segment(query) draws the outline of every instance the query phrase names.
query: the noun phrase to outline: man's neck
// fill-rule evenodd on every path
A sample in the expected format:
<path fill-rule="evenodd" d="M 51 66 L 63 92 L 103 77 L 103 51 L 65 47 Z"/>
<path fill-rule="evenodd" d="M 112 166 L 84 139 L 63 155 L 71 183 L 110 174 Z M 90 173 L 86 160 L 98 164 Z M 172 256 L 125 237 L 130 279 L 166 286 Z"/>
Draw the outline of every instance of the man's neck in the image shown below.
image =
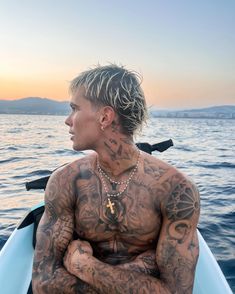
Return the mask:
<path fill-rule="evenodd" d="M 107 172 L 115 177 L 119 176 L 132 167 L 136 165 L 139 155 L 139 151 L 133 141 L 133 137 L 131 136 L 124 135 L 121 133 L 117 133 L 115 134 L 107 132 L 104 136 L 98 147 L 95 151 L 97 152 L 98 156 L 98 161 L 101 168 Z"/>

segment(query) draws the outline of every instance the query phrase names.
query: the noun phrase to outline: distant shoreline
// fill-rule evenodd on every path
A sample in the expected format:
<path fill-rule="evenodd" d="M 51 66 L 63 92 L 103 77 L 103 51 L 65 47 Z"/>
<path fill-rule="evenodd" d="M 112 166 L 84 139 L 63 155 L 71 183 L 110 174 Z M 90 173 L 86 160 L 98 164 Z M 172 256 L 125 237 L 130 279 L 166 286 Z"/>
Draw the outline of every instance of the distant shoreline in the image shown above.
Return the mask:
<path fill-rule="evenodd" d="M 53 100 L 47 98 L 33 97 L 28 97 L 17 100 L 5 101 L 7 100 L 0 100 L 0 114 L 27 115 L 48 115 L 65 116 L 70 113 L 70 107 L 69 102 L 61 102 Z M 184 109 L 172 110 L 174 109 L 160 109 L 155 106 L 149 110 L 149 117 L 164 118 L 203 119 L 235 119 L 235 105 L 221 105 L 219 106 L 213 106 L 204 108 Z"/>
<path fill-rule="evenodd" d="M 66 116 L 69 114 L 63 114 L 65 113 L 60 114 L 50 113 L 8 113 L 0 112 L 0 115 L 27 115 L 38 116 L 36 115 L 41 116 Z"/>
<path fill-rule="evenodd" d="M 235 120 L 235 116 L 233 117 L 217 117 L 203 116 L 193 117 L 185 116 L 187 117 L 179 116 L 171 116 L 151 115 L 150 113 L 149 118 L 166 119 L 199 119 L 222 120 Z M 28 116 L 26 115 L 39 116 L 63 116 L 65 117 L 69 115 L 67 114 L 63 114 L 45 113 L 6 113 L 0 112 L 0 115 L 23 115 Z"/>

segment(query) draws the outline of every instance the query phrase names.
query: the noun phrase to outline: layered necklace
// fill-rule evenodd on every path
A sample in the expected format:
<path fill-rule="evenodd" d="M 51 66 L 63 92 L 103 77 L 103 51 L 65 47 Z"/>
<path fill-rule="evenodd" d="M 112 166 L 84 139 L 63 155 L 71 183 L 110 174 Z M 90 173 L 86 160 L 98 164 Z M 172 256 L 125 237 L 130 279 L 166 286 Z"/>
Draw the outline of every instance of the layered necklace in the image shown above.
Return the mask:
<path fill-rule="evenodd" d="M 110 209 L 111 214 L 114 214 L 115 212 L 114 208 L 115 204 L 110 200 L 113 198 L 117 198 L 123 194 L 127 189 L 133 177 L 136 173 L 137 172 L 140 160 L 140 150 L 137 152 L 139 153 L 138 156 L 137 161 L 135 165 L 130 173 L 128 178 L 126 180 L 118 181 L 117 181 L 113 179 L 101 168 L 98 158 L 97 159 L 97 169 L 100 175 L 101 180 L 107 197 L 107 202 L 106 207 Z M 120 185 L 124 185 L 122 189 L 118 192 L 112 193 L 114 192 L 109 192 L 108 188 L 106 184 L 105 179 L 111 184 L 113 190 L 116 190 L 117 186 Z"/>

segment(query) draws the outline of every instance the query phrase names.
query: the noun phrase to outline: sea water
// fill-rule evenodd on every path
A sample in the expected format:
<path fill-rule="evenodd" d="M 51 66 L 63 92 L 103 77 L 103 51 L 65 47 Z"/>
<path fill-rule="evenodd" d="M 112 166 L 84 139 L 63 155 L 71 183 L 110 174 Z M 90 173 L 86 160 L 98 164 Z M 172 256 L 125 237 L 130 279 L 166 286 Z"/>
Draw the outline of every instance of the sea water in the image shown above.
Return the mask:
<path fill-rule="evenodd" d="M 153 152 L 154 155 L 178 168 L 190 177 L 198 186 L 201 197 L 201 212 L 199 228 L 203 236 L 219 263 L 230 285 L 235 293 L 235 142 L 235 120 L 209 119 L 195 119 L 151 118 L 148 123 L 143 129 L 142 134 L 136 138 L 136 142 L 147 142 L 153 144 L 171 138 L 175 145 L 163 153 Z M 64 123 L 65 117 L 61 116 L 13 115 L 0 115 L 0 249 L 2 247 L 20 220 L 31 206 L 36 204 L 43 199 L 43 191 L 37 190 L 27 192 L 25 188 L 25 182 L 49 175 L 54 169 L 79 157 L 84 156 L 85 152 L 76 152 L 72 150 L 72 144 L 68 132 L 68 128 Z"/>

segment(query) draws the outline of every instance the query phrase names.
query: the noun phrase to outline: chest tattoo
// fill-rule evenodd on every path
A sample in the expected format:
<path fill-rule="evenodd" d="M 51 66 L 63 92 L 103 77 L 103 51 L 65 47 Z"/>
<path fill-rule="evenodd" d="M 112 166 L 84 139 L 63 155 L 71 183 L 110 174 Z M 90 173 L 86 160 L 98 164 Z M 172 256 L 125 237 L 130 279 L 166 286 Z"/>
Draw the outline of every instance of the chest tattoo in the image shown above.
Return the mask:
<path fill-rule="evenodd" d="M 104 210 L 103 211 L 103 215 L 101 216 L 105 222 L 110 223 L 117 226 L 121 223 L 122 223 L 124 218 L 126 214 L 126 208 L 124 204 L 119 200 L 121 199 L 112 199 L 109 198 L 104 200 L 105 204 L 106 202 L 106 206 Z"/>

